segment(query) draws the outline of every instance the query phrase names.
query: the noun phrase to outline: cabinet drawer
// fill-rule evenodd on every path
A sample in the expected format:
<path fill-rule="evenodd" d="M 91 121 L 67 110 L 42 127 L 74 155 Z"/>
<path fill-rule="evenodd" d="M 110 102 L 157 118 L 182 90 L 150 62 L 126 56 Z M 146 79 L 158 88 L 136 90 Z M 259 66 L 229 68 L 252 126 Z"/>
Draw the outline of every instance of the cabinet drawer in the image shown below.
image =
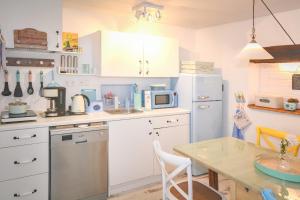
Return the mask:
<path fill-rule="evenodd" d="M 0 166 L 0 181 L 11 179 L 19 178 L 32 175 L 48 172 L 48 143 L 41 143 L 37 144 L 6 148 L 0 149 L 0 161 L 1 159 Z"/>
<path fill-rule="evenodd" d="M 48 132 L 48 127 L 41 127 L 43 128 L 26 129 L 16 130 L 4 131 L 0 132 L 0 148 L 7 147 L 22 145 L 38 143 L 44 142 L 48 142 L 49 133 Z"/>
<path fill-rule="evenodd" d="M 151 119 L 153 128 L 171 127 L 174 126 L 188 125 L 189 123 L 189 114 L 185 114 L 183 115 L 173 115 L 169 116 L 157 117 Z"/>
<path fill-rule="evenodd" d="M 42 174 L 23 178 L 0 182 L 0 199 L 3 200 L 17 200 L 15 199 L 22 200 L 48 200 L 48 173 L 44 173 L 46 174 Z"/>

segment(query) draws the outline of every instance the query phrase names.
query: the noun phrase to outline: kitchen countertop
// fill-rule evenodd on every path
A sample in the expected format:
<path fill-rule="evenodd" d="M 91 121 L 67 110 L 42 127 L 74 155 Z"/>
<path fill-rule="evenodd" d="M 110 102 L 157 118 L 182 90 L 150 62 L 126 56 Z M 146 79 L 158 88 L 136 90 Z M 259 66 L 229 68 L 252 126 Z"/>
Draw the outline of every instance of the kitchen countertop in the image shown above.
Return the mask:
<path fill-rule="evenodd" d="M 29 122 L 12 123 L 4 124 L 0 124 L 0 131 L 12 130 L 19 129 L 30 128 L 45 127 L 62 125 L 73 124 L 87 123 L 105 121 L 115 121 L 119 120 L 130 119 L 150 117 L 163 116 L 169 115 L 186 114 L 191 112 L 185 109 L 177 108 L 168 108 L 166 109 L 157 109 L 149 111 L 145 111 L 140 113 L 122 114 L 110 114 L 105 112 L 91 113 L 86 114 L 88 115 L 66 116 L 58 117 L 44 118 L 40 116 L 38 117 L 37 121 Z"/>

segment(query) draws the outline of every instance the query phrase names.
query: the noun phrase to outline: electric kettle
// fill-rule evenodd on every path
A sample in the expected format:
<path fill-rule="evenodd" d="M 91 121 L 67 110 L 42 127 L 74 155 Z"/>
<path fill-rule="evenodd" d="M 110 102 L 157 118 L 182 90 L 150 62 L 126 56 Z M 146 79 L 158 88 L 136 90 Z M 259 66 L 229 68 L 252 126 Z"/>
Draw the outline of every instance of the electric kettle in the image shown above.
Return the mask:
<path fill-rule="evenodd" d="M 71 111 L 72 113 L 76 113 L 80 114 L 81 113 L 85 113 L 86 111 L 86 103 L 88 107 L 90 105 L 90 101 L 88 97 L 85 95 L 81 94 L 77 94 L 72 97 L 71 96 L 72 102 Z"/>

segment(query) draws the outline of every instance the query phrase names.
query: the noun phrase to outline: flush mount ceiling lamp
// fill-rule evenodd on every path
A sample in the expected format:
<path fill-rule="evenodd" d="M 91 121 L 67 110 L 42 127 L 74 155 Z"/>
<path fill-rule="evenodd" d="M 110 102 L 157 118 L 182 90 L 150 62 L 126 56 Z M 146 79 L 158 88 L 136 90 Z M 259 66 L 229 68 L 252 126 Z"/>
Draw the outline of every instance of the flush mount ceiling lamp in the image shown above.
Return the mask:
<path fill-rule="evenodd" d="M 255 24 L 255 0 L 253 0 L 252 14 L 252 29 L 251 40 L 242 51 L 242 54 L 246 55 L 248 58 L 253 59 L 272 59 L 273 57 L 256 41 Z M 285 29 L 265 2 L 264 0 L 260 0 L 262 3 L 270 13 L 275 20 L 279 25 L 284 32 L 289 38 L 294 45 L 296 44 L 294 41 Z"/>
<path fill-rule="evenodd" d="M 134 6 L 132 9 L 135 13 L 135 18 L 138 20 L 143 20 L 151 22 L 157 22 L 161 19 L 162 15 L 161 16 L 161 11 L 163 8 L 163 6 L 145 1 L 146 2 L 142 2 Z"/>

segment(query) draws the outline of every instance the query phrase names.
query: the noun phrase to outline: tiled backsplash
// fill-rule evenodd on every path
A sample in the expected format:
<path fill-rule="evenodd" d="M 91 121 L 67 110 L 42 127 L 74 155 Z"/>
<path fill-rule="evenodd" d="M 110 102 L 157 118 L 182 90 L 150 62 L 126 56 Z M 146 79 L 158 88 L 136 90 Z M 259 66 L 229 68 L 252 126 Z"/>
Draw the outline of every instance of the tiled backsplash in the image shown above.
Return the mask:
<path fill-rule="evenodd" d="M 292 73 L 279 71 L 278 64 L 263 64 L 265 65 L 260 65 L 260 81 L 259 88 L 258 92 L 262 94 L 268 94 L 282 96 L 286 98 L 293 97 L 300 99 L 300 90 L 292 90 Z"/>
<path fill-rule="evenodd" d="M 170 78 L 105 78 L 94 76 L 80 76 L 58 75 L 55 71 L 55 81 L 61 85 L 67 88 L 66 103 L 67 106 L 71 104 L 71 96 L 72 96 L 81 92 L 81 89 L 96 89 L 98 98 L 101 99 L 100 88 L 102 84 L 132 84 L 137 83 L 139 90 L 144 89 L 148 87 L 152 84 L 163 83 L 169 86 L 170 84 Z M 51 69 L 31 68 L 21 68 L 9 67 L 9 72 L 10 76 L 9 81 L 9 88 L 13 93 L 15 86 L 15 73 L 18 68 L 21 74 L 21 86 L 23 91 L 23 95 L 22 100 L 26 102 L 30 105 L 33 110 L 43 111 L 47 108 L 46 104 L 47 102 L 45 98 L 39 96 L 38 92 L 40 87 L 39 74 L 40 70 L 43 70 L 45 76 L 44 81 L 44 87 L 51 81 Z M 29 69 L 33 72 L 33 81 L 34 95 L 28 95 L 26 91 L 28 86 L 27 74 Z M 9 102 L 15 101 L 13 95 L 5 97 L 0 94 L 0 111 L 3 111 Z M 1 79 L 0 86 L 1 93 L 4 87 L 3 72 L 1 69 L 0 75 Z"/>

